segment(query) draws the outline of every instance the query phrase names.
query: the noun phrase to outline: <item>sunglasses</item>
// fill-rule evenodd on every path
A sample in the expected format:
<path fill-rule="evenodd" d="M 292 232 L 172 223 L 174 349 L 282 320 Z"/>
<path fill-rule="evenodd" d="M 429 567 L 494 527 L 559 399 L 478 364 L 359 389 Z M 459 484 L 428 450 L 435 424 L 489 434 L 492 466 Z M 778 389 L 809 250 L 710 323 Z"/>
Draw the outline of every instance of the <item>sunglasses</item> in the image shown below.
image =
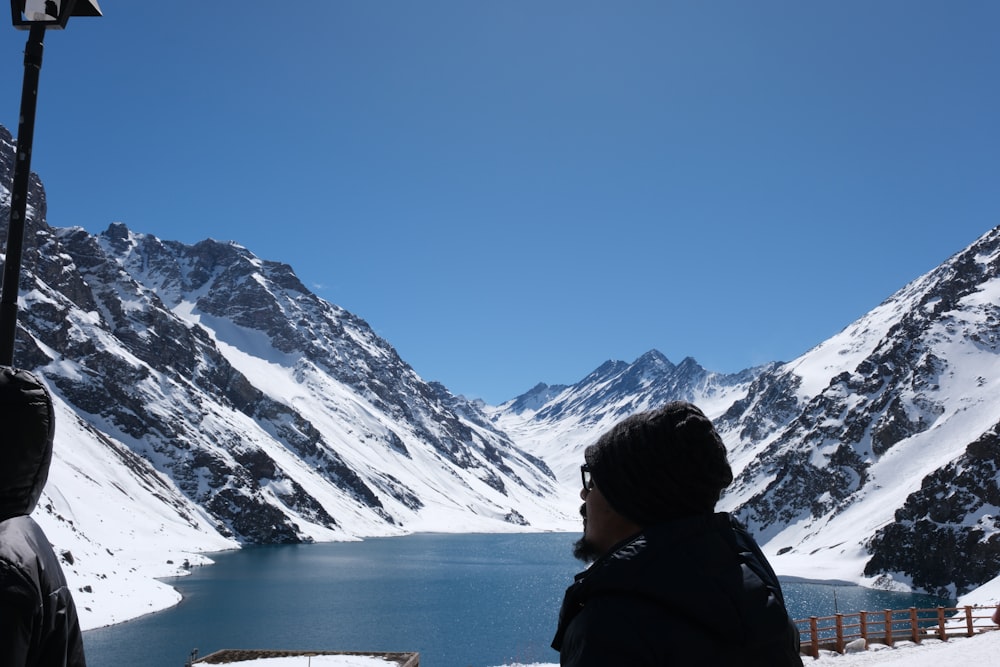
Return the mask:
<path fill-rule="evenodd" d="M 581 477 L 584 490 L 589 491 L 594 487 L 592 471 L 589 465 L 585 463 L 580 466 L 581 472 Z"/>

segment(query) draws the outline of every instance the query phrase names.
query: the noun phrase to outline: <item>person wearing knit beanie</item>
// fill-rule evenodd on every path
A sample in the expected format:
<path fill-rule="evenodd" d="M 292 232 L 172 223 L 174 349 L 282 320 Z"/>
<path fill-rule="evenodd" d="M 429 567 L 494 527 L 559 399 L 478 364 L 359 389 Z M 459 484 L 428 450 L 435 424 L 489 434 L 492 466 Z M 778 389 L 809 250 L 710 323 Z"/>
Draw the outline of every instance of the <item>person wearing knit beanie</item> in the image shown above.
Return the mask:
<path fill-rule="evenodd" d="M 734 480 L 724 443 L 706 415 L 691 403 L 679 401 L 623 419 L 584 451 L 581 492 L 584 533 L 574 546 L 574 555 L 590 564 L 566 590 L 552 647 L 559 652 L 562 667 L 697 665 L 725 665 L 729 667 L 802 667 L 797 627 L 789 618 L 778 578 L 754 539 L 734 517 L 714 510 L 723 490 Z"/>
<path fill-rule="evenodd" d="M 634 415 L 619 423 L 585 451 L 585 459 L 596 485 L 613 508 L 639 525 L 651 525 L 668 519 L 697 514 L 711 514 L 722 491 L 733 479 L 724 444 L 710 421 L 699 408 L 690 403 L 674 401 L 659 409 Z"/>

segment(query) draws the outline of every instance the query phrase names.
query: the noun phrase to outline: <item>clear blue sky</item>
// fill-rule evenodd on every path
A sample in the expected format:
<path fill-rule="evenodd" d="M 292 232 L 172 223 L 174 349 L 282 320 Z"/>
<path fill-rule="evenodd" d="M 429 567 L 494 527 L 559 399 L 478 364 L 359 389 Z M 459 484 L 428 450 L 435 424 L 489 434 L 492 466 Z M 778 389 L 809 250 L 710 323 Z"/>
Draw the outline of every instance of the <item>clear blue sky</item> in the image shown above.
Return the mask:
<path fill-rule="evenodd" d="M 78 18 L 47 35 L 32 165 L 47 187 L 50 225 L 102 231 L 114 220 L 154 236 L 191 243 L 207 238 L 238 241 L 263 258 L 288 263 L 317 294 L 362 316 L 424 377 L 472 397 L 500 403 L 536 384 L 575 383 L 608 358 L 630 361 L 654 347 L 676 362 L 690 355 L 711 370 L 730 372 L 771 360 L 793 360 L 1000 223 L 1000 1 L 613 1 L 328 0 L 312 2 L 160 2 L 100 0 L 104 18 Z M 9 27 L 0 39 L 0 121 L 16 134 L 25 34 Z"/>

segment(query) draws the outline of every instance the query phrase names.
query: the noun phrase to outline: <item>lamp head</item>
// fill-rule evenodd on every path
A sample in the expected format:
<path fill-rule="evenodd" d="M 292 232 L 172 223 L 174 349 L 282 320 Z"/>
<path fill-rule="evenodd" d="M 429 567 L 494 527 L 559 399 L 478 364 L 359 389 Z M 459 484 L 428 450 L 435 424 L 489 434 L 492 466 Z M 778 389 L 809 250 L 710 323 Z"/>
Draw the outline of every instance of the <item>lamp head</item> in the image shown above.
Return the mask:
<path fill-rule="evenodd" d="M 43 26 L 47 29 L 63 29 L 71 16 L 103 16 L 96 0 L 11 0 L 12 21 L 15 28 L 25 30 L 29 29 L 34 26 Z"/>

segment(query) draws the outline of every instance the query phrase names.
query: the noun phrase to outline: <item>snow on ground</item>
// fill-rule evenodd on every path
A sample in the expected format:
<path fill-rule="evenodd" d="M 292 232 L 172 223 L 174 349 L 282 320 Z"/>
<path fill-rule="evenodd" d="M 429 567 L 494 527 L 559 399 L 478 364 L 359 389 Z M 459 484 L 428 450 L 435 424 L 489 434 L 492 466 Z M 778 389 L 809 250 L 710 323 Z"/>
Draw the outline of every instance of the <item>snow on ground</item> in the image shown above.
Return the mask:
<path fill-rule="evenodd" d="M 925 639 L 920 645 L 909 642 L 901 642 L 892 648 L 881 645 L 874 645 L 867 651 L 842 655 L 835 653 L 822 653 L 820 658 L 816 660 L 804 659 L 804 665 L 818 664 L 824 667 L 852 667 L 860 665 L 879 665 L 915 667 L 939 667 L 943 665 L 967 666 L 996 664 L 996 657 L 1000 652 L 1000 631 L 992 631 L 969 637 L 950 638 L 947 642 L 934 639 Z"/>
<path fill-rule="evenodd" d="M 123 446 L 112 449 L 91 431 L 86 429 L 61 400 L 56 400 L 57 440 L 48 482 L 33 515 L 61 558 L 61 566 L 70 585 L 83 630 L 122 622 L 178 604 L 181 594 L 158 578 L 187 574 L 190 568 L 212 563 L 206 553 L 236 548 L 237 544 L 215 532 L 204 512 L 184 500 L 166 479 L 147 466 L 145 475 L 135 475 L 132 470 L 143 467 Z"/>
<path fill-rule="evenodd" d="M 832 652 L 823 652 L 817 660 L 803 656 L 803 666 L 816 665 L 820 667 L 850 667 L 871 665 L 886 666 L 927 667 L 939 667 L 943 665 L 966 666 L 997 664 L 995 656 L 1000 655 L 1000 631 L 992 631 L 969 637 L 953 638 L 945 642 L 938 640 L 926 639 L 920 645 L 909 642 L 900 642 L 894 647 L 875 645 L 867 651 L 842 655 Z M 559 667 L 555 664 L 522 665 L 518 664 L 507 667 Z"/>

